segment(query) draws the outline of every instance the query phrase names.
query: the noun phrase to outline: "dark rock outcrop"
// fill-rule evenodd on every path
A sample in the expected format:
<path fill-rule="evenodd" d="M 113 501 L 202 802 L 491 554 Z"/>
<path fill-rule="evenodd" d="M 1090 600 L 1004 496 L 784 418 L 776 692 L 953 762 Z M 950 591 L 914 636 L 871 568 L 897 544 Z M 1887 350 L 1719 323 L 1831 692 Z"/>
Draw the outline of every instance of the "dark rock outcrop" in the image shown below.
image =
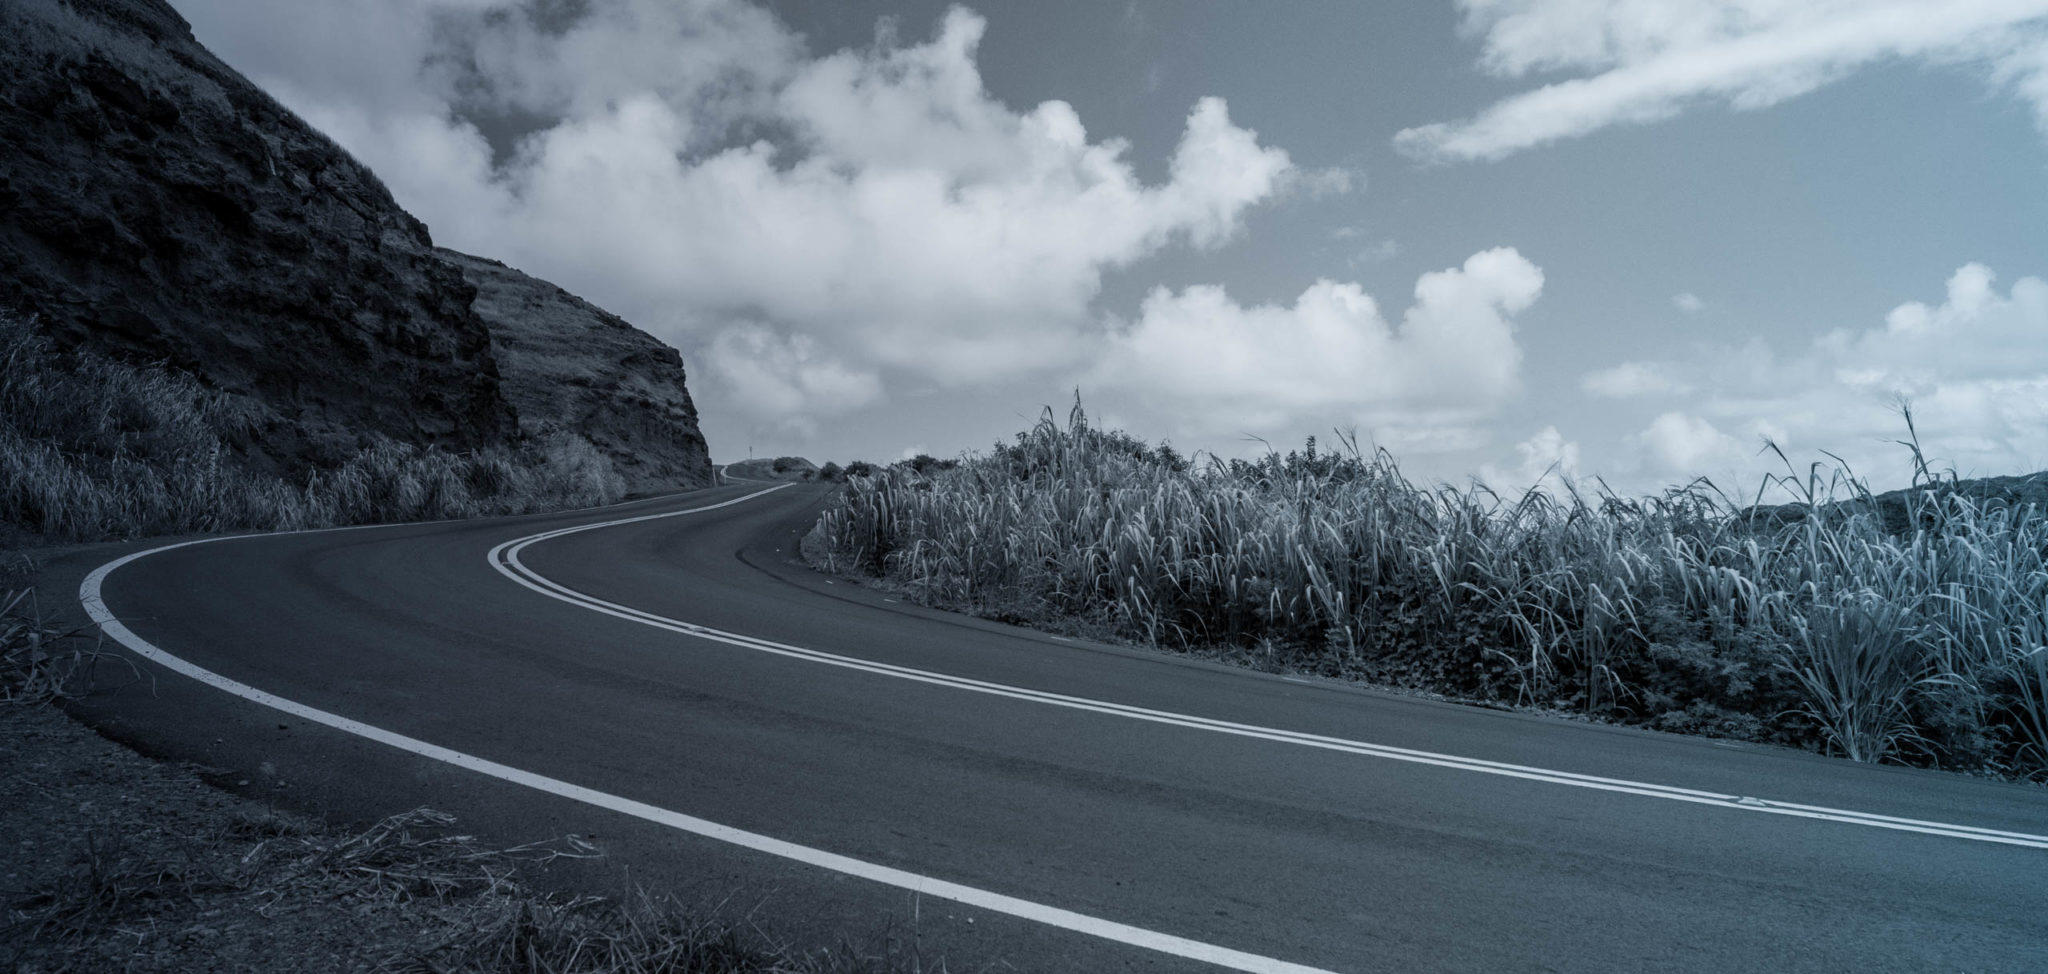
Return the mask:
<path fill-rule="evenodd" d="M 493 261 L 441 248 L 437 253 L 458 268 L 477 292 L 473 308 L 487 324 L 505 395 L 516 411 L 522 432 L 532 436 L 563 428 L 578 433 L 607 455 L 634 494 L 711 484 L 712 472 L 705 441 L 698 428 L 697 413 L 684 384 L 684 366 L 676 350 L 557 286 Z"/>
<path fill-rule="evenodd" d="M 61 348 L 85 348 L 132 361 L 163 361 L 249 403 L 253 423 L 247 442 L 237 444 L 257 466 L 291 473 L 336 462 L 370 435 L 464 450 L 506 440 L 515 430 L 485 325 L 470 308 L 473 292 L 458 270 L 435 255 L 426 226 L 399 207 L 373 173 L 196 43 L 186 22 L 162 0 L 0 0 L 0 286 L 0 306 L 34 315 Z"/>
<path fill-rule="evenodd" d="M 711 471 L 677 352 L 556 287 L 491 262 L 435 249 L 425 225 L 400 208 L 373 173 L 198 44 L 184 19 L 163 0 L 0 0 L 0 310 L 33 316 L 61 351 L 90 351 L 137 363 L 165 363 L 226 394 L 236 416 L 230 446 L 254 469 L 294 478 L 339 464 L 379 438 L 466 451 L 560 430 L 584 437 L 610 458 L 633 491 L 645 492 L 710 483 Z"/>

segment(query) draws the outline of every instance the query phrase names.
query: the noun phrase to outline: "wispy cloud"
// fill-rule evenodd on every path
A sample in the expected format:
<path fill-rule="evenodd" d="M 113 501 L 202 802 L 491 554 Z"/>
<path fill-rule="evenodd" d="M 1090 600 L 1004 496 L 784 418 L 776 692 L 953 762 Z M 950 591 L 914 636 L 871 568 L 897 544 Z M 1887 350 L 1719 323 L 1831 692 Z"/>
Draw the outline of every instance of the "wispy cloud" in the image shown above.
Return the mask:
<path fill-rule="evenodd" d="M 1686 386 L 1674 377 L 1670 367 L 1659 363 L 1625 362 L 1618 365 L 1586 374 L 1581 381 L 1581 389 L 1595 397 L 1620 399 L 1644 397 L 1658 394 L 1689 391 Z"/>
<path fill-rule="evenodd" d="M 1399 132 L 1395 144 L 1413 157 L 1436 161 L 1488 160 L 1617 124 L 1640 124 L 1668 118 L 1696 104 L 1718 102 L 1739 110 L 1762 108 L 1814 90 L 1867 65 L 1887 60 L 1975 61 L 1988 66 L 1991 80 L 2033 100 L 2048 132 L 2048 0 L 1519 0 L 1460 0 L 1466 32 L 1483 37 L 1482 68 L 1499 77 L 1518 78 L 1553 72 L 1583 73 L 1502 100 L 1466 120 L 1423 125 Z"/>

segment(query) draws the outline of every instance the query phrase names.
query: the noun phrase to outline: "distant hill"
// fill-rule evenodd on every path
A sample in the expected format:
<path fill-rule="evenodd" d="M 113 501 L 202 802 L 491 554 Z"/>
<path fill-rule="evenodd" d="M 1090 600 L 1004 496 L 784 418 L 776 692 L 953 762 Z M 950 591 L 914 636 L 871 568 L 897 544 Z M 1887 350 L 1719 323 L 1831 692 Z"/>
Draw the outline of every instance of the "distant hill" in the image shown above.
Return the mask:
<path fill-rule="evenodd" d="M 1936 482 L 1922 486 L 1885 492 L 1872 496 L 1888 533 L 1899 535 L 1909 533 L 1912 527 L 1912 512 L 1915 502 L 1952 496 L 1966 498 L 1980 507 L 1999 505 L 2010 507 L 2033 506 L 2037 516 L 2048 517 L 2048 471 L 2025 475 L 2003 476 Z M 1801 520 L 1808 516 L 1808 506 L 1802 503 L 1762 505 L 1746 509 L 1743 515 L 1766 523 L 1783 524 Z M 1836 505 L 1856 503 L 1853 499 L 1837 498 Z"/>
<path fill-rule="evenodd" d="M 201 46 L 182 17 L 163 0 L 5 0 L 0 18 L 0 310 L 32 317 L 61 353 L 89 352 L 140 365 L 161 363 L 229 396 L 247 420 L 227 446 L 247 468 L 299 483 L 385 442 L 464 453 L 526 441 L 536 429 L 566 430 L 595 446 L 637 492 L 709 483 L 710 470 L 679 357 L 659 342 L 561 290 L 495 263 L 435 249 L 426 226 L 400 207 L 374 174 Z"/>
<path fill-rule="evenodd" d="M 733 462 L 725 465 L 725 472 L 729 477 L 746 480 L 773 481 L 801 481 L 817 479 L 819 467 L 806 458 L 786 456 L 775 458 L 757 458 Z"/>

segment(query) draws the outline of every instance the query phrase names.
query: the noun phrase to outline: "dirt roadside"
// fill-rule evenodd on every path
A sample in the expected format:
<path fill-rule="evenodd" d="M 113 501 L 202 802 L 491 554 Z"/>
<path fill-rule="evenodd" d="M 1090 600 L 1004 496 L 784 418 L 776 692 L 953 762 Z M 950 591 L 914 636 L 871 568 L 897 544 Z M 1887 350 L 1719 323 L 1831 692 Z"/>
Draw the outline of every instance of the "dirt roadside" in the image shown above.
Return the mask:
<path fill-rule="evenodd" d="M 40 611 L 28 591 L 44 551 L 0 556 L 0 776 L 0 972 L 368 971 L 769 972 L 944 970 L 901 936 L 850 934 L 825 947 L 779 943 L 740 910 L 711 910 L 633 886 L 611 896 L 588 895 L 589 877 L 604 866 L 602 848 L 576 835 L 551 836 L 508 848 L 464 833 L 454 817 L 431 809 L 394 809 L 379 822 L 332 823 L 239 795 L 250 782 L 221 769 L 155 760 L 109 739 L 67 714 L 61 703 L 80 667 L 126 668 L 70 616 L 44 591 Z"/>

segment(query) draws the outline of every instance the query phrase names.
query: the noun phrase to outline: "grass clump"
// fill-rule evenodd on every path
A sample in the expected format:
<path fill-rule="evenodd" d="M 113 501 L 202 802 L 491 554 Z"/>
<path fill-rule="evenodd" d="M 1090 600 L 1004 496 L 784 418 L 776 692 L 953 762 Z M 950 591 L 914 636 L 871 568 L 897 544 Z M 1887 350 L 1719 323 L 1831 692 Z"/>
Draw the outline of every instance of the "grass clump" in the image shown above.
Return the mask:
<path fill-rule="evenodd" d="M 103 829 L 85 833 L 69 866 L 15 897 L 0 928 L 0 954 L 23 970 L 68 969 L 176 970 L 215 965 L 260 969 L 324 959 L 316 968 L 402 972 L 531 972 L 535 974 L 786 974 L 904 970 L 912 947 L 891 939 L 878 951 L 840 947 L 802 952 L 776 943 L 743 921 L 712 919 L 637 888 L 622 898 L 544 894 L 526 884 L 524 872 L 558 860 L 596 858 L 596 848 L 574 836 L 499 850 L 451 830 L 455 818 L 425 807 L 394 815 L 360 831 L 337 831 L 289 816 L 245 807 L 230 811 L 203 834 L 137 837 Z"/>
<path fill-rule="evenodd" d="M 206 388 L 190 377 L 161 366 L 135 366 L 88 353 L 58 353 L 29 319 L 0 314 L 0 524 L 20 534 L 55 542 L 245 529 L 288 529 L 516 513 L 608 503 L 624 495 L 623 482 L 608 460 L 586 441 L 569 433 L 462 454 L 374 437 L 298 482 L 260 472 L 245 459 L 245 446 L 261 438 L 263 418 L 249 401 Z"/>
<path fill-rule="evenodd" d="M 94 668 L 104 661 L 132 668 L 132 663 L 117 654 L 102 652 L 99 639 L 76 629 L 62 629 L 49 622 L 42 612 L 34 589 L 27 587 L 0 592 L 0 704 L 43 704 L 72 696 L 84 677 L 88 682 Z"/>
<path fill-rule="evenodd" d="M 849 478 L 807 545 L 824 568 L 884 577 L 925 602 L 1033 624 L 1083 628 L 1151 645 L 1506 704 L 1566 709 L 1608 720 L 1831 750 L 1861 761 L 1895 761 L 2048 778 L 2048 513 L 2031 504 L 1974 494 L 1919 467 L 1915 491 L 1876 499 L 1846 471 L 1777 480 L 1807 498 L 1795 511 L 1738 505 L 1703 480 L 1646 498 L 1533 491 L 1511 502 L 1484 487 L 1421 486 L 1406 479 L 1387 452 L 1301 450 L 1251 461 L 1192 463 L 1167 447 L 1091 427 L 1078 403 L 1064 429 L 1048 414 L 1030 431 L 956 467 L 896 465 Z"/>

